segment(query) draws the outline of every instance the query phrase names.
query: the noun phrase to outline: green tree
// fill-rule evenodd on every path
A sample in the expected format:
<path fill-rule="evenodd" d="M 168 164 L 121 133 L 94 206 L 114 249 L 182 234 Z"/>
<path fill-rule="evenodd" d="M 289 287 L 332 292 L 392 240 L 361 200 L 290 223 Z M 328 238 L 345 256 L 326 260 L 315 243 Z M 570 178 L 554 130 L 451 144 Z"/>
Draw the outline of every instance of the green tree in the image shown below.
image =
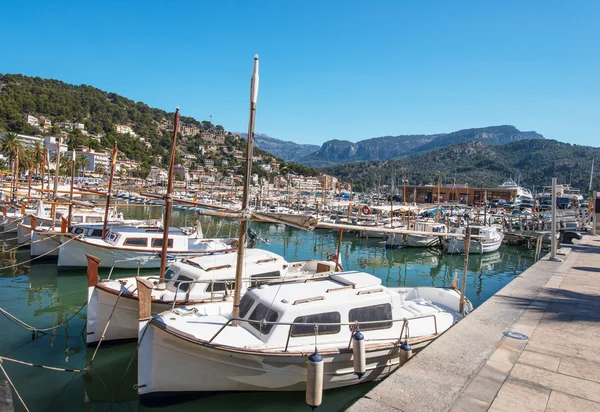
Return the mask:
<path fill-rule="evenodd" d="M 22 141 L 17 137 L 19 136 L 15 133 L 10 132 L 5 134 L 0 143 L 0 150 L 7 155 L 12 165 L 12 172 L 17 179 L 18 172 L 18 168 L 19 156 L 24 153 L 24 147 Z"/>

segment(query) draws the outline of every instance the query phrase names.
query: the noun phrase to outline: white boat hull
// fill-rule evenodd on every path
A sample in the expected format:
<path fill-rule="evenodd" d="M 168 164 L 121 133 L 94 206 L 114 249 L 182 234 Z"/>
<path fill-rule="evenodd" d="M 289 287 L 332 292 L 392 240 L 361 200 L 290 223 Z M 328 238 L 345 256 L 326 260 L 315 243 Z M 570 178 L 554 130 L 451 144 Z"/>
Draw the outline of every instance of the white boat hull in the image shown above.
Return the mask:
<path fill-rule="evenodd" d="M 502 243 L 502 238 L 501 240 L 481 242 L 473 240 L 470 243 L 469 250 L 469 254 L 478 254 L 489 253 L 497 251 L 500 247 Z M 448 249 L 448 254 L 459 254 L 465 252 L 464 241 L 465 240 L 453 238 L 449 240 Z"/>
<path fill-rule="evenodd" d="M 245 391 L 304 391 L 306 387 L 306 369 L 308 353 L 287 354 L 283 352 L 272 352 L 268 354 L 249 354 L 242 351 L 223 350 L 182 339 L 152 324 L 148 324 L 145 330 L 143 324 L 140 333 L 141 341 L 138 354 L 145 354 L 138 362 L 138 393 L 142 401 L 149 401 L 155 396 L 159 397 L 194 392 Z M 353 385 L 367 381 L 383 379 L 399 367 L 399 352 L 397 347 L 392 348 L 388 346 L 379 350 L 367 351 L 367 370 L 365 376 L 360 381 L 354 373 L 352 351 L 332 354 L 326 354 L 321 350 L 325 362 L 323 384 L 324 390 Z"/>
<path fill-rule="evenodd" d="M 38 258 L 43 257 L 43 259 L 55 259 L 58 257 L 61 244 L 61 235 L 37 231 L 33 231 L 31 234 L 30 254 L 31 258 Z"/>
<path fill-rule="evenodd" d="M 58 268 L 63 270 L 87 267 L 86 253 L 92 255 L 100 259 L 99 267 L 106 268 L 112 268 L 136 269 L 139 267 L 143 269 L 155 269 L 160 267 L 160 250 L 152 251 L 141 251 L 133 249 L 115 248 L 101 246 L 78 239 L 74 239 L 68 242 L 65 241 L 60 249 L 58 257 Z M 179 259 L 184 258 L 204 256 L 215 252 L 213 251 L 187 252 L 176 252 L 168 251 Z"/>
<path fill-rule="evenodd" d="M 440 245 L 440 237 L 436 236 L 426 236 L 410 235 L 394 234 L 390 234 L 386 243 L 386 247 L 391 248 L 414 247 L 431 247 Z"/>

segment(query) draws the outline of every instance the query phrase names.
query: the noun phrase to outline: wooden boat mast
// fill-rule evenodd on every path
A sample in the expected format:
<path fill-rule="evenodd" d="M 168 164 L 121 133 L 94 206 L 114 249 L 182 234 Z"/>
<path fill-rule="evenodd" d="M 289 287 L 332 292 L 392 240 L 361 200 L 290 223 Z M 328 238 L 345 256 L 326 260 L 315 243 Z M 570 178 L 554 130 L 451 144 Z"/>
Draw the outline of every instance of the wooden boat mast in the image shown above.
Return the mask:
<path fill-rule="evenodd" d="M 165 196 L 165 208 L 163 228 L 163 238 L 160 269 L 159 288 L 164 288 L 164 276 L 166 268 L 167 256 L 168 241 L 172 204 L 172 196 L 173 186 L 177 136 L 179 124 L 179 107 L 177 107 L 175 114 L 173 135 L 168 182 L 167 188 L 167 192 Z"/>
<path fill-rule="evenodd" d="M 106 205 L 105 209 L 103 225 L 102 234 L 102 239 L 104 239 L 106 234 L 107 225 L 108 219 L 108 215 L 111 199 L 113 182 L 116 165 L 116 161 L 118 150 L 116 141 L 113 150 L 113 155 L 111 165 L 111 172 L 109 180 L 109 184 L 107 194 Z"/>
<path fill-rule="evenodd" d="M 254 55 L 254 68 L 251 80 L 250 101 L 250 110 L 248 132 L 248 136 L 245 171 L 243 185 L 243 192 L 241 209 L 242 217 L 240 221 L 236 270 L 234 297 L 232 316 L 234 319 L 239 317 L 242 277 L 242 273 L 244 264 L 245 248 L 249 217 L 249 189 L 251 176 L 253 152 L 254 140 L 254 130 L 258 92 L 259 76 L 258 70 L 259 68 L 259 62 L 258 55 Z M 232 325 L 237 327 L 237 321 L 233 321 Z"/>
<path fill-rule="evenodd" d="M 72 153 L 71 177 L 71 181 L 69 197 L 68 220 L 67 221 L 67 231 L 68 231 L 71 225 L 72 216 L 73 208 L 73 197 L 75 173 L 76 161 L 76 153 L 75 148 L 73 148 Z"/>

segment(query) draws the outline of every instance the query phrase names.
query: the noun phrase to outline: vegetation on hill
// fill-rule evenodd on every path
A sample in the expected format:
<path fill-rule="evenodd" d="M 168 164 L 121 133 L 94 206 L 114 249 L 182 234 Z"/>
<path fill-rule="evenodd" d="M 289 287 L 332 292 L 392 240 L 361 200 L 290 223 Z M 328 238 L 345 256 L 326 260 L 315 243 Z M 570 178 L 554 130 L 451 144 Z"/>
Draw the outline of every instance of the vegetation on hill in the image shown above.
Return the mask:
<path fill-rule="evenodd" d="M 551 185 L 551 177 L 557 177 L 560 183 L 571 183 L 574 188 L 587 189 L 589 184 L 590 172 L 593 157 L 600 160 L 600 148 L 573 145 L 552 140 L 533 139 L 512 142 L 504 145 L 487 145 L 478 141 L 466 142 L 432 151 L 420 156 L 400 160 L 354 163 L 325 168 L 324 172 L 335 176 L 345 181 L 352 181 L 366 188 L 375 188 L 379 177 L 382 185 L 390 185 L 393 179 L 393 174 L 397 173 L 397 184 L 401 185 L 403 169 L 407 171 L 408 184 L 424 185 L 429 184 L 437 185 L 437 172 L 441 172 L 442 184 L 450 184 L 455 180 L 457 184 L 467 184 L 472 187 L 494 187 L 509 179 L 520 180 L 521 185 L 530 188 Z M 600 171 L 597 166 L 594 183 L 598 183 Z"/>
<path fill-rule="evenodd" d="M 40 133 L 57 136 L 66 131 L 57 125 L 62 122 L 82 123 L 87 134 L 78 129 L 68 131 L 66 142 L 70 149 L 82 145 L 95 149 L 111 148 L 116 141 L 119 148 L 128 158 L 141 163 L 142 177 L 147 174 L 151 165 L 166 166 L 168 162 L 172 137 L 172 127 L 173 114 L 160 109 L 152 108 L 141 102 L 136 102 L 116 94 L 106 92 L 88 85 L 72 85 L 61 81 L 13 74 L 0 75 L 0 131 L 7 131 L 30 135 Z M 198 121 L 192 117 L 180 116 L 181 123 L 187 126 L 196 127 L 198 132 L 193 135 L 178 137 L 177 163 L 185 163 L 183 159 L 186 154 L 197 155 L 199 146 L 208 144 L 200 137 L 203 131 L 226 134 L 225 147 L 231 152 L 245 149 L 245 144 L 234 139 L 232 134 L 225 131 L 222 125 L 214 125 L 208 121 Z M 280 166 L 292 173 L 311 175 L 319 174 L 317 170 L 278 159 Z M 27 123 L 25 115 L 42 116 L 52 121 L 52 127 L 48 129 L 37 128 Z M 216 164 L 220 165 L 222 159 L 229 159 L 230 164 L 238 163 L 231 154 L 227 155 L 220 152 L 213 156 Z M 117 133 L 117 125 L 130 126 L 135 135 Z M 255 147 L 254 156 L 273 156 Z M 270 173 L 259 168 L 256 173 L 266 176 Z M 200 158 L 191 162 L 191 166 L 202 163 Z"/>

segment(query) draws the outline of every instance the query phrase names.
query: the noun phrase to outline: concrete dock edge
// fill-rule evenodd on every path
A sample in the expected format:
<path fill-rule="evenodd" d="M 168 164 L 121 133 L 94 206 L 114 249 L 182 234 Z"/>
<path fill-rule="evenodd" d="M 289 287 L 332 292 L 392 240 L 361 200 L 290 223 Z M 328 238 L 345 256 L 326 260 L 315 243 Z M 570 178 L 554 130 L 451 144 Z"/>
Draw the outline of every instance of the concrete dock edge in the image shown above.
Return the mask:
<path fill-rule="evenodd" d="M 551 410 L 562 402 L 589 410 L 600 410 L 600 380 L 600 314 L 600 247 L 600 236 L 584 236 L 579 244 L 562 246 L 559 256 L 564 262 L 552 262 L 546 257 L 537 262 L 509 283 L 462 321 L 450 329 L 348 409 L 353 412 L 396 411 L 411 412 L 504 410 L 514 412 L 521 410 Z M 577 373 L 560 371 L 560 364 L 572 365 L 578 362 L 591 363 L 592 376 L 582 377 Z M 569 339 L 572 333 L 588 336 L 588 341 L 578 340 L 585 350 L 573 352 L 561 345 Z M 505 331 L 519 332 L 530 337 L 524 341 L 503 336 Z M 573 383 L 578 389 L 564 387 L 567 379 L 575 379 Z"/>

